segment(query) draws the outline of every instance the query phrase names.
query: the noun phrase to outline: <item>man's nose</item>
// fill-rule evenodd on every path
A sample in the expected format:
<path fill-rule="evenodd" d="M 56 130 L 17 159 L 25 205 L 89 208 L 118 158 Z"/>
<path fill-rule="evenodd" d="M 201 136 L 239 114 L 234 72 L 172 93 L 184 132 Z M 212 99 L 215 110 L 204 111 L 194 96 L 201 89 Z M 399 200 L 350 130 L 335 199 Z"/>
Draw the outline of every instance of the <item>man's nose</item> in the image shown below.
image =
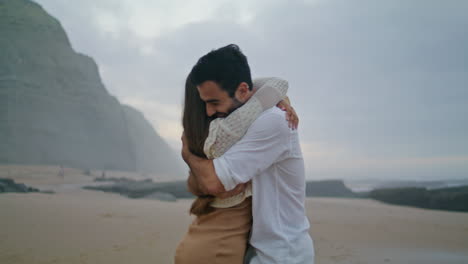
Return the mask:
<path fill-rule="evenodd" d="M 206 112 L 207 116 L 211 117 L 216 113 L 216 109 L 213 107 L 207 104 L 206 107 Z"/>

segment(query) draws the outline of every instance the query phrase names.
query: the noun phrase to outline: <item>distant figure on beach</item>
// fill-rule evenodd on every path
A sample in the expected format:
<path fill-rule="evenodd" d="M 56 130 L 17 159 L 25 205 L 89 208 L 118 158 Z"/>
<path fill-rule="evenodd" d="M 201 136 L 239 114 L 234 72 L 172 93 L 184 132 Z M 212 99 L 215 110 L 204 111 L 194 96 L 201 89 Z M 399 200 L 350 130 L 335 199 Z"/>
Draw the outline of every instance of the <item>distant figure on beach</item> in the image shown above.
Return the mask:
<path fill-rule="evenodd" d="M 175 256 L 175 264 L 218 263 L 295 263 L 306 264 L 314 263 L 314 254 L 313 242 L 309 234 L 309 223 L 305 213 L 305 185 L 304 164 L 299 144 L 297 129 L 298 117 L 285 97 L 287 82 L 277 78 L 265 78 L 252 82 L 249 65 L 246 58 L 237 45 L 229 45 L 210 52 L 198 60 L 186 80 L 183 121 L 184 133 L 182 137 L 182 157 L 190 168 L 188 183 L 189 190 L 199 197 L 193 203 L 191 211 L 196 217 L 185 236 L 179 244 Z M 247 247 L 250 257 L 244 259 Z"/>
<path fill-rule="evenodd" d="M 64 169 L 62 165 L 60 165 L 60 167 L 58 175 L 60 177 L 63 179 L 64 179 L 64 175 L 65 175 Z"/>
<path fill-rule="evenodd" d="M 106 171 L 102 171 L 102 175 L 101 176 L 102 178 L 106 178 Z"/>

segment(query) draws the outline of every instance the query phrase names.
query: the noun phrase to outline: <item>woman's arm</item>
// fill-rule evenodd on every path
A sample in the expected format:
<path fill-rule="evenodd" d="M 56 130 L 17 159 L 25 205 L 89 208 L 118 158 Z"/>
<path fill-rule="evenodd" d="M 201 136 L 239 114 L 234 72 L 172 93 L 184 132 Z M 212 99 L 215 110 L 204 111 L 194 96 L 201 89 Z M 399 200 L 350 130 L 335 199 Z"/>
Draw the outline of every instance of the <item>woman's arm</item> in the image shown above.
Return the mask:
<path fill-rule="evenodd" d="M 281 78 L 270 78 L 262 78 L 254 80 L 254 87 L 258 87 L 258 89 L 252 97 L 242 106 L 237 109 L 225 118 L 217 118 L 210 123 L 209 134 L 205 142 L 204 151 L 208 158 L 212 159 L 220 156 L 242 137 L 253 122 L 264 111 L 274 106 L 284 98 L 288 89 L 288 82 L 282 79 Z"/>

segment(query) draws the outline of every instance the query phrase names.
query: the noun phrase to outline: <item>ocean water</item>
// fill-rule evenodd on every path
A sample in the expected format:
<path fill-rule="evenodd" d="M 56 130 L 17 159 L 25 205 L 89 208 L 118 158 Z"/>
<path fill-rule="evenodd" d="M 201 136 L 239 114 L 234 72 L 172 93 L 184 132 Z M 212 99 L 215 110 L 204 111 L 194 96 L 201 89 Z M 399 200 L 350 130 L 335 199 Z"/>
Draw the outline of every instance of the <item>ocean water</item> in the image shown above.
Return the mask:
<path fill-rule="evenodd" d="M 365 192 L 380 188 L 388 188 L 411 187 L 423 187 L 429 189 L 435 189 L 451 187 L 464 186 L 468 185 L 468 179 L 460 179 L 438 180 L 425 181 L 421 180 L 385 180 L 365 179 L 360 180 L 345 180 L 344 182 L 346 186 L 355 192 Z"/>
<path fill-rule="evenodd" d="M 50 190 L 56 192 L 66 192 L 78 190 L 85 186 L 98 186 L 111 185 L 115 183 L 113 182 L 91 182 L 87 183 L 66 183 L 62 184 L 46 185 L 35 185 L 33 186 L 41 190 Z"/>

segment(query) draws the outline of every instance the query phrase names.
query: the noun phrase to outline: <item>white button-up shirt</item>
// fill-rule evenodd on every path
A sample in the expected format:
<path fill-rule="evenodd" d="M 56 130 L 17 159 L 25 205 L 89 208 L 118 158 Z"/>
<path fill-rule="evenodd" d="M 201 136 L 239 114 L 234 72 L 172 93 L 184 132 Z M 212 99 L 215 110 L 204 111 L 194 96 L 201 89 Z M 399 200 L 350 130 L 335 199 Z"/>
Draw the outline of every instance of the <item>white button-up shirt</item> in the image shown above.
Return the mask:
<path fill-rule="evenodd" d="M 285 113 L 275 106 L 265 111 L 254 121 L 243 138 L 234 145 L 223 155 L 213 161 L 216 173 L 226 190 L 231 190 L 238 184 L 252 180 L 253 200 L 252 208 L 253 212 L 253 223 L 251 232 L 250 243 L 255 250 L 256 255 L 250 263 L 283 263 L 287 264 L 302 263 L 314 263 L 314 253 L 313 242 L 308 232 L 310 226 L 305 211 L 305 179 L 304 164 L 297 131 L 289 128 L 285 117 Z"/>

